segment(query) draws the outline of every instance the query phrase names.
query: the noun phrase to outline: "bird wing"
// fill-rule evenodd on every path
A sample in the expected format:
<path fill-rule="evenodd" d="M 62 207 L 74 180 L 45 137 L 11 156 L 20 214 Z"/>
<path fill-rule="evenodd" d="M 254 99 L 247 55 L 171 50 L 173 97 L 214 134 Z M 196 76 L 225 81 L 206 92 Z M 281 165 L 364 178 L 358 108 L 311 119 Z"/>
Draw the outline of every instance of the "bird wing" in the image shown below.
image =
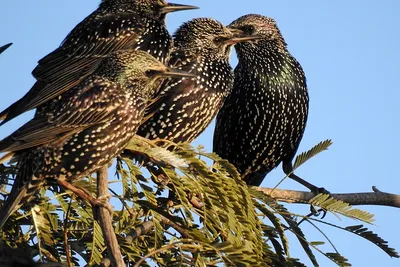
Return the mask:
<path fill-rule="evenodd" d="M 141 123 L 143 125 L 161 108 L 163 104 L 169 103 L 173 104 L 167 100 L 172 99 L 177 95 L 182 94 L 183 91 L 189 91 L 193 90 L 196 82 L 192 79 L 182 78 L 170 78 L 164 80 L 154 98 L 150 100 L 147 106 L 144 117 Z M 168 63 L 169 66 L 175 68 L 192 73 L 191 64 L 187 64 L 194 60 L 195 60 L 195 56 L 190 55 L 184 51 L 179 50 L 172 53 Z"/>
<path fill-rule="evenodd" d="M 174 124 L 174 122 L 180 120 L 181 113 L 172 111 L 172 109 L 176 111 L 177 107 L 175 107 L 176 103 L 179 98 L 196 89 L 196 80 L 193 78 L 188 79 L 184 78 L 179 79 L 171 79 L 167 87 L 162 89 L 163 91 L 157 98 L 153 99 L 147 107 L 145 111 L 145 115 L 137 132 L 138 135 L 152 139 L 157 138 L 157 136 L 151 136 L 151 128 L 157 128 L 155 134 L 158 135 L 158 127 L 161 127 L 159 120 L 164 121 L 167 119 L 166 117 L 162 118 L 161 115 L 166 115 L 171 123 Z M 164 130 L 167 132 L 171 129 L 168 128 Z"/>
<path fill-rule="evenodd" d="M 138 42 L 137 37 L 143 32 L 145 20 L 143 18 L 136 16 L 131 13 L 120 13 L 116 14 L 108 14 L 104 16 L 93 18 L 89 17 L 76 26 L 67 36 L 60 47 L 40 60 L 37 67 L 32 72 L 33 76 L 39 80 L 51 82 L 58 79 L 60 74 L 62 77 L 66 71 L 78 71 L 87 65 L 87 62 L 96 61 L 111 53 L 119 50 L 135 48 Z"/>
<path fill-rule="evenodd" d="M 144 124 L 147 120 L 151 118 L 155 112 L 161 108 L 161 104 L 163 103 L 166 96 L 165 92 L 161 91 L 168 87 L 168 85 L 171 81 L 171 79 L 166 79 L 161 83 L 159 92 L 152 99 L 148 101 L 144 116 L 140 124 Z"/>
<path fill-rule="evenodd" d="M 89 83 L 81 88 L 82 90 L 76 95 L 72 91 L 72 97 L 63 104 L 57 103 L 57 108 L 54 109 L 51 114 L 42 114 L 33 118 L 32 120 L 28 122 L 15 132 L 1 141 L 0 142 L 0 153 L 5 151 L 12 152 L 17 151 L 38 146 L 69 137 L 91 126 L 114 119 L 116 109 L 118 108 L 118 102 L 126 96 L 117 93 L 119 87 L 115 84 L 108 84 L 106 89 L 102 84 L 97 82 L 93 84 Z M 111 94 L 104 94 L 104 90 L 108 90 Z"/>
<path fill-rule="evenodd" d="M 137 47 L 138 38 L 143 30 L 144 19 L 126 13 L 118 14 L 108 15 L 94 19 L 87 19 L 76 26 L 66 38 L 60 47 L 39 61 L 39 65 L 33 70 L 32 74 L 38 80 L 28 93 L 15 103 L 0 113 L 0 119 L 3 119 L 2 124 L 31 109 L 33 109 L 54 98 L 73 87 L 97 69 L 103 59 L 109 54 L 119 50 L 130 49 Z"/>

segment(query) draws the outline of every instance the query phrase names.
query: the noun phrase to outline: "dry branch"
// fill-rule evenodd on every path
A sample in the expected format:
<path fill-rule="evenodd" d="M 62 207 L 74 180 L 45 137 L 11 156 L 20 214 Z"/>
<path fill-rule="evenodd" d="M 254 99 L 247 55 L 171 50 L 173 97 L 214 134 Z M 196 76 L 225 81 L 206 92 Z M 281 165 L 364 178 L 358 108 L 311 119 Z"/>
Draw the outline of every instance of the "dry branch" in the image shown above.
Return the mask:
<path fill-rule="evenodd" d="M 330 196 L 335 199 L 340 200 L 349 204 L 353 206 L 360 205 L 371 205 L 388 206 L 393 207 L 400 208 L 400 195 L 383 192 L 379 191 L 376 187 L 372 187 L 373 192 L 351 193 L 331 193 Z M 308 204 L 310 200 L 318 194 L 311 192 L 299 191 L 291 190 L 287 190 L 268 188 L 264 188 L 258 187 L 257 190 L 269 196 L 278 201 L 290 203 L 297 203 Z"/>
<path fill-rule="evenodd" d="M 101 226 L 105 241 L 107 246 L 108 256 L 111 262 L 111 265 L 115 267 L 121 267 L 125 266 L 123 259 L 116 236 L 113 228 L 112 221 L 112 215 L 108 209 L 104 206 L 97 206 L 96 208 L 98 216 L 100 226 Z M 98 198 L 102 198 L 108 196 L 108 170 L 107 166 L 103 166 L 97 173 L 97 194 Z"/>

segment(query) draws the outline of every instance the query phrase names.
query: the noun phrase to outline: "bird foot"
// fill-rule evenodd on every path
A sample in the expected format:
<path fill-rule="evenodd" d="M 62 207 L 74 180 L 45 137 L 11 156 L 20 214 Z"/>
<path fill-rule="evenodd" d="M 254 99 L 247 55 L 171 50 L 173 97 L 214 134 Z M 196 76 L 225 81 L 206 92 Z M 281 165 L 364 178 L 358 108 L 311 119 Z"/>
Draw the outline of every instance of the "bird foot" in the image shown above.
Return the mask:
<path fill-rule="evenodd" d="M 319 217 L 322 212 L 321 220 L 322 219 L 324 219 L 327 213 L 327 210 L 323 209 L 317 209 L 312 205 L 310 205 L 310 211 L 312 216 Z M 330 195 L 330 192 L 324 188 L 323 187 L 319 187 L 313 186 L 313 187 L 309 189 L 314 193 L 318 195 L 319 194 L 325 194 Z"/>
<path fill-rule="evenodd" d="M 319 217 L 322 212 L 321 221 L 326 216 L 327 212 L 327 210 L 323 209 L 322 208 L 317 210 L 313 205 L 310 205 L 310 213 L 304 216 L 297 224 L 299 225 L 305 221 L 309 218 L 313 216 L 315 217 Z"/>
<path fill-rule="evenodd" d="M 313 193 L 318 194 L 326 194 L 330 195 L 330 191 L 329 191 L 322 187 L 318 187 L 314 186 L 313 188 L 310 188 Z"/>
<path fill-rule="evenodd" d="M 310 216 L 319 217 L 322 212 L 321 220 L 322 219 L 324 219 L 327 213 L 327 210 L 325 209 L 317 209 L 312 205 L 310 205 Z"/>

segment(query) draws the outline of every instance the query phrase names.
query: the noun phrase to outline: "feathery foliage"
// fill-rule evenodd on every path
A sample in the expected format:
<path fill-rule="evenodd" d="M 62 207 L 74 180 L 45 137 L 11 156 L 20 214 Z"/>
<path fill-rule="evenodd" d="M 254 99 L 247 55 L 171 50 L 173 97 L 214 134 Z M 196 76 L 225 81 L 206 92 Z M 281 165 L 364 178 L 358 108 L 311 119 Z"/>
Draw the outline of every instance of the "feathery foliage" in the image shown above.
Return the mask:
<path fill-rule="evenodd" d="M 344 216 L 362 221 L 367 223 L 372 224 L 374 220 L 373 215 L 365 211 L 358 209 L 352 208 L 349 204 L 339 200 L 333 198 L 326 194 L 319 194 L 309 201 L 310 204 L 314 206 L 318 206 L 334 214 L 340 214 Z"/>
<path fill-rule="evenodd" d="M 293 165 L 293 169 L 297 169 L 299 167 L 307 161 L 313 157 L 326 150 L 332 145 L 332 140 L 328 139 L 324 141 L 322 141 L 309 150 L 305 152 L 304 152 L 297 156 Z"/>
<path fill-rule="evenodd" d="M 323 252 L 319 247 L 321 241 L 308 241 L 297 219 L 303 219 L 329 225 L 351 232 L 372 242 L 393 257 L 398 257 L 397 253 L 384 240 L 361 226 L 342 227 L 312 218 L 291 213 L 289 205 L 279 203 L 271 197 L 246 185 L 233 165 L 213 153 L 207 153 L 201 147 L 194 148 L 188 144 L 174 144 L 164 140 L 152 141 L 138 137 L 133 139 L 124 152 L 117 160 L 116 175 L 120 182 L 109 184 L 113 195 L 111 203 L 115 209 L 113 216 L 114 227 L 125 262 L 132 265 L 149 266 L 150 262 L 159 266 L 218 266 L 222 264 L 229 266 L 306 266 L 296 259 L 290 257 L 289 233 L 294 235 L 315 267 L 319 265 L 314 253 L 319 252 L 329 258 L 339 266 L 350 266 L 346 258 L 337 252 Z M 105 242 L 98 222 L 94 219 L 92 207 L 87 203 L 78 199 L 70 192 L 53 186 L 42 189 L 33 207 L 27 205 L 13 215 L 0 235 L 1 242 L 9 248 L 24 247 L 45 262 L 54 261 L 78 265 L 84 262 L 90 266 L 98 265 L 107 254 Z M 324 195 L 319 195 L 310 202 L 340 216 L 344 216 L 370 223 L 372 222 L 372 215 Z M 329 140 L 319 144 L 309 151 L 300 155 L 295 163 L 296 168 L 318 153 L 327 149 L 331 143 Z M 94 196 L 96 191 L 95 178 L 90 177 L 73 183 Z M 4 185 L 14 177 L 15 165 L 0 165 L 0 177 Z M 6 193 L 8 187 L 2 186 L 2 192 Z"/>

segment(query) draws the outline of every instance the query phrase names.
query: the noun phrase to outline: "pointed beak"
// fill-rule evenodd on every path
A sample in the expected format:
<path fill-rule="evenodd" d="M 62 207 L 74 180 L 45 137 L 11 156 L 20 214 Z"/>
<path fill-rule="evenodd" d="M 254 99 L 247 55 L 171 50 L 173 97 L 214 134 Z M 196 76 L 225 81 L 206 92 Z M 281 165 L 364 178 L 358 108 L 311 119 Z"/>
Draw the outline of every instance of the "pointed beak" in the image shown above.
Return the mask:
<path fill-rule="evenodd" d="M 167 68 L 167 69 L 158 73 L 158 76 L 163 77 L 187 77 L 189 78 L 194 77 L 198 77 L 195 75 L 178 69 L 172 68 Z"/>
<path fill-rule="evenodd" d="M 247 34 L 241 30 L 239 29 L 234 28 L 230 28 L 228 29 L 232 32 L 233 36 L 232 38 L 226 40 L 225 43 L 229 44 L 234 45 L 241 42 L 245 42 L 257 40 L 266 38 L 260 35 L 251 35 Z"/>
<path fill-rule="evenodd" d="M 0 47 L 0 54 L 6 50 L 6 49 L 12 45 L 12 43 L 8 43 L 10 44 L 7 44 L 3 46 Z"/>
<path fill-rule="evenodd" d="M 173 12 L 187 10 L 198 9 L 200 8 L 196 6 L 186 5 L 171 3 L 167 3 L 167 4 L 163 6 L 160 8 L 160 12 L 163 14 L 165 14 Z"/>

